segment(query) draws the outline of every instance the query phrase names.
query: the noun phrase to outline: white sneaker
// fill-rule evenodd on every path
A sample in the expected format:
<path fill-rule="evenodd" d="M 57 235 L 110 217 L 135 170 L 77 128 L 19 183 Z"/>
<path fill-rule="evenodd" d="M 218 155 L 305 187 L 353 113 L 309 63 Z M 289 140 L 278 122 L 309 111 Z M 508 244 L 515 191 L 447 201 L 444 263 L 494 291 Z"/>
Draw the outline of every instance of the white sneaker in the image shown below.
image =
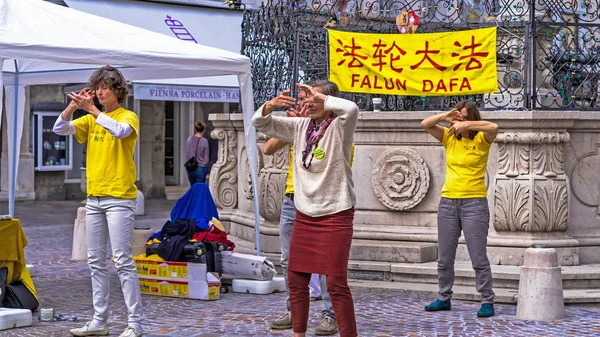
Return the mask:
<path fill-rule="evenodd" d="M 95 325 L 94 325 L 92 321 L 88 322 L 81 328 L 76 328 L 69 330 L 69 333 L 74 336 L 108 336 L 109 334 L 108 326 L 106 325 L 99 327 Z"/>
<path fill-rule="evenodd" d="M 120 336 L 121 337 L 140 337 L 142 336 L 142 332 L 133 327 L 129 326 L 128 326 Z"/>

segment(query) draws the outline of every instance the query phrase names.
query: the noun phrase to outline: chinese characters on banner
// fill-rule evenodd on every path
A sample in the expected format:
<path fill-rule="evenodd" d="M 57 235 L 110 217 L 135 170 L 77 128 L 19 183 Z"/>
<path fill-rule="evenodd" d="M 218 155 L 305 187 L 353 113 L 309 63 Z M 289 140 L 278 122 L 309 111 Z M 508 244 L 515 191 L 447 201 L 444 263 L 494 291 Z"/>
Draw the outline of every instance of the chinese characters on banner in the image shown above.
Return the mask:
<path fill-rule="evenodd" d="M 498 84 L 496 62 L 496 27 L 441 33 L 419 34 L 378 34 L 347 32 L 328 30 L 329 46 L 329 79 L 339 85 L 340 91 L 378 94 L 413 96 L 437 96 L 478 94 L 498 92 Z"/>

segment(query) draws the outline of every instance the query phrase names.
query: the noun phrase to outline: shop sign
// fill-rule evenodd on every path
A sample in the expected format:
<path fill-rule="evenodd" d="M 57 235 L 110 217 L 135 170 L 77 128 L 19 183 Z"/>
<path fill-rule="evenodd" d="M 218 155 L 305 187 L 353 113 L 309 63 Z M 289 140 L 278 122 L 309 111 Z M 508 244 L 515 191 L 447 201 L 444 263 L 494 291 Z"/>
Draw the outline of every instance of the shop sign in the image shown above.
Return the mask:
<path fill-rule="evenodd" d="M 239 103 L 239 88 L 216 88 L 192 87 L 174 86 L 148 85 L 134 84 L 134 95 L 135 99 L 144 100 L 181 101 L 204 102 L 222 102 Z"/>

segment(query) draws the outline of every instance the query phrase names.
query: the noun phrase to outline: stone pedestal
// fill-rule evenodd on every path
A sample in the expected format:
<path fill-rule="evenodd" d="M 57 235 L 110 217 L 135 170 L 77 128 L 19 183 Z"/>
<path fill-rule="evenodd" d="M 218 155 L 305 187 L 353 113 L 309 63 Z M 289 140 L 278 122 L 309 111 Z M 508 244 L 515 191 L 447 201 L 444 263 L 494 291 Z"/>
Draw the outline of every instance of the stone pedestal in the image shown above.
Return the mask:
<path fill-rule="evenodd" d="M 136 204 L 135 215 L 144 215 L 145 211 L 145 199 L 143 194 L 138 188 L 137 193 Z"/>
<path fill-rule="evenodd" d="M 86 221 L 85 214 L 86 216 L 86 211 L 85 207 L 79 207 L 77 213 L 77 217 L 74 223 L 73 239 L 72 254 L 72 260 L 79 261 L 83 261 L 87 260 L 87 255 L 86 232 Z"/>
<path fill-rule="evenodd" d="M 525 260 L 520 273 L 518 298 L 517 313 L 517 318 L 528 320 L 542 320 L 547 321 L 565 318 L 563 290 L 561 273 L 561 269 L 558 263 L 557 253 L 555 249 L 549 248 L 528 248 L 525 252 Z"/>
<path fill-rule="evenodd" d="M 482 111 L 482 118 L 497 123 L 501 131 L 491 148 L 486 173 L 491 222 L 487 250 L 491 264 L 517 266 L 523 265 L 525 249 L 537 244 L 545 244 L 557 250 L 559 266 L 570 266 L 600 263 L 600 185 L 597 170 L 600 160 L 600 113 L 588 111 Z M 354 139 L 356 150 L 352 169 L 356 198 L 354 228 L 354 240 L 398 241 L 392 245 L 395 249 L 404 242 L 437 243 L 437 215 L 441 190 L 445 182 L 445 152 L 441 143 L 422 130 L 420 122 L 435 112 L 364 112 L 360 113 Z M 261 249 L 264 253 L 279 253 L 278 223 L 288 161 L 286 150 L 269 157 L 258 151 L 259 173 L 259 186 L 252 192 L 242 118 L 242 114 L 211 114 L 210 119 L 215 129 L 211 136 L 219 141 L 219 160 L 211 172 L 210 187 L 222 221 L 238 239 L 253 247 L 255 239 L 252 196 L 259 198 Z M 378 256 L 390 262 L 396 260 L 387 247 L 374 247 Z M 457 255 L 457 262 L 470 260 L 462 238 Z M 267 139 L 257 133 L 258 147 L 262 146 Z"/>
<path fill-rule="evenodd" d="M 578 242 L 566 234 L 569 217 L 569 178 L 564 171 L 564 144 L 571 140 L 568 132 L 506 132 L 498 135 L 496 141 L 498 145 L 498 167 L 494 180 L 494 191 L 493 198 L 494 212 L 493 225 L 496 232 L 489 238 L 490 252 L 494 257 L 492 263 L 518 265 L 522 263 L 525 249 L 533 244 L 545 244 L 559 249 L 560 265 L 579 265 L 579 257 Z"/>

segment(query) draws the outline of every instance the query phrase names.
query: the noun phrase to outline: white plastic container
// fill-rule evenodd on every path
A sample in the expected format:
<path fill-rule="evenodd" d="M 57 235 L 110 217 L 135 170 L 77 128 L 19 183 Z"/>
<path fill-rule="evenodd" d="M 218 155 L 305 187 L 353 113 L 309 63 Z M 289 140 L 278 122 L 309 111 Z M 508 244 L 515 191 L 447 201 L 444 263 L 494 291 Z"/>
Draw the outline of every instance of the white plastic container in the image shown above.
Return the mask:
<path fill-rule="evenodd" d="M 2 330 L 20 327 L 26 327 L 32 325 L 32 314 L 31 310 L 25 309 L 0 308 L 0 330 Z"/>
<path fill-rule="evenodd" d="M 277 292 L 286 292 L 285 281 L 283 277 L 274 277 L 272 280 L 264 281 L 245 279 L 234 279 L 232 283 L 232 288 L 233 292 L 241 293 L 262 294 L 269 294 Z"/>
<path fill-rule="evenodd" d="M 273 263 L 263 256 L 259 256 L 247 254 L 242 254 L 228 251 L 224 251 L 221 253 L 222 263 L 222 278 L 231 279 L 249 279 L 265 281 L 270 280 L 277 274 Z"/>
<path fill-rule="evenodd" d="M 30 276 L 33 277 L 34 277 L 36 273 L 36 269 L 34 265 L 30 264 L 26 264 L 26 267 L 29 272 Z"/>

